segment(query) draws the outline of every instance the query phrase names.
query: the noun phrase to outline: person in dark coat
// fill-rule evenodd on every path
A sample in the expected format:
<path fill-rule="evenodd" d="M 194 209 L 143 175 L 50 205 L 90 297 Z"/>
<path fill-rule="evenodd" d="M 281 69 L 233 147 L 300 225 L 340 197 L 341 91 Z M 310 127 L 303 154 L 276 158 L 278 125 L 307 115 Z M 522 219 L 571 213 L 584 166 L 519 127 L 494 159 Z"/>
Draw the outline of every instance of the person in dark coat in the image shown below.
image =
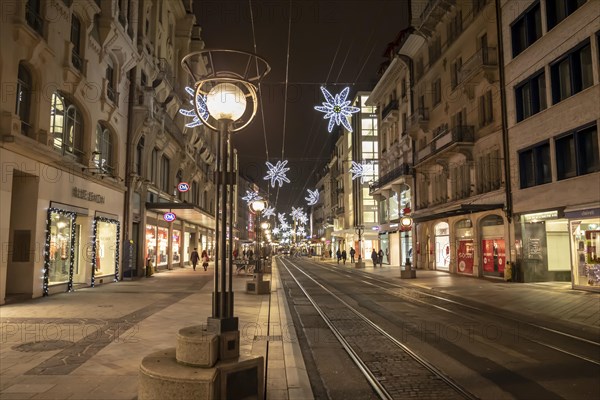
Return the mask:
<path fill-rule="evenodd" d="M 195 272 L 197 264 L 200 258 L 198 251 L 197 253 L 197 248 L 194 248 L 194 249 L 191 254 L 190 258 L 192 263 L 193 269 Z"/>
<path fill-rule="evenodd" d="M 342 258 L 344 265 L 347 259 L 347 254 L 345 248 L 342 252 Z"/>
<path fill-rule="evenodd" d="M 378 253 L 378 260 L 381 268 L 383 265 L 383 258 L 384 254 L 382 249 L 380 249 Z"/>
<path fill-rule="evenodd" d="M 350 250 L 350 256 L 351 262 L 355 262 L 355 252 L 354 248 L 351 247 Z"/>
<path fill-rule="evenodd" d="M 373 262 L 373 266 L 375 267 L 377 266 L 378 258 L 378 254 L 376 250 L 374 248 L 371 254 L 371 257 Z"/>
<path fill-rule="evenodd" d="M 336 252 L 337 260 L 338 265 L 341 258 L 342 255 L 340 250 L 338 247 L 338 250 Z"/>

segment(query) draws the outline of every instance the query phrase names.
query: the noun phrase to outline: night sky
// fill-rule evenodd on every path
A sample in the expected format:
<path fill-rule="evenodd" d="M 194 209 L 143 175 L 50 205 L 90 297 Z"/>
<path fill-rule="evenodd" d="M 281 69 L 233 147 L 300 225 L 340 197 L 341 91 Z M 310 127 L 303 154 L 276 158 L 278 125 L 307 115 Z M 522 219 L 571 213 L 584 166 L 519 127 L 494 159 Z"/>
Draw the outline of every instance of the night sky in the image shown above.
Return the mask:
<path fill-rule="evenodd" d="M 405 0 L 339 1 L 292 1 L 286 122 L 284 131 L 284 106 L 290 1 L 243 0 L 211 1 L 195 0 L 195 11 L 206 48 L 223 48 L 254 52 L 250 7 L 252 3 L 255 30 L 257 54 L 268 61 L 272 69 L 262 83 L 262 98 L 265 126 L 263 126 L 260 108 L 251 126 L 234 135 L 234 145 L 240 153 L 240 173 L 267 191 L 268 181 L 262 180 L 266 173 L 266 160 L 274 164 L 283 157 L 288 160 L 290 184 L 284 183 L 281 189 L 270 189 L 270 200 L 279 212 L 288 212 L 292 206 L 306 207 L 307 189 L 315 189 L 316 175 L 330 158 L 332 150 L 332 134 L 327 132 L 327 120 L 323 120 L 323 114 L 312 108 L 324 100 L 319 87 L 324 84 L 334 96 L 347 85 L 351 87 L 348 100 L 352 100 L 358 90 L 370 90 L 376 84 L 378 67 L 385 60 L 383 56 L 386 47 L 406 25 L 408 9 Z"/>

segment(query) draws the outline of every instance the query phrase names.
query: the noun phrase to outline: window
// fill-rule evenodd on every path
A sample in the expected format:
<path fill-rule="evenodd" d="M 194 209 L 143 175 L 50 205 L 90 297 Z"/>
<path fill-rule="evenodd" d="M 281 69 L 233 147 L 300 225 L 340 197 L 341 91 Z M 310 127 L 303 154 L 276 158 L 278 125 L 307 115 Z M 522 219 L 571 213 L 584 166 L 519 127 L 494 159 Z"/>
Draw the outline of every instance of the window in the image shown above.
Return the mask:
<path fill-rule="evenodd" d="M 476 15 L 484 8 L 488 1 L 489 0 L 473 0 L 473 14 Z"/>
<path fill-rule="evenodd" d="M 517 122 L 521 121 L 545 109 L 546 109 L 546 93 L 545 74 L 543 71 L 519 84 L 515 89 L 516 106 L 517 116 Z"/>
<path fill-rule="evenodd" d="M 429 65 L 430 67 L 438 60 L 441 55 L 441 41 L 439 37 L 431 40 L 431 42 L 428 50 L 429 52 Z"/>
<path fill-rule="evenodd" d="M 111 175 L 114 175 L 115 169 L 114 167 L 113 146 L 112 136 L 109 130 L 98 122 L 96 132 L 96 139 L 94 155 L 94 162 L 100 173 Z"/>
<path fill-rule="evenodd" d="M 81 23 L 79 19 L 74 15 L 72 15 L 71 28 L 71 41 L 73 45 L 71 57 L 71 60 L 73 67 L 80 71 L 82 71 L 83 64 L 81 56 Z"/>
<path fill-rule="evenodd" d="M 53 138 L 53 146 L 56 151 L 64 155 L 69 154 L 75 156 L 79 161 L 83 153 L 82 145 L 83 141 L 83 120 L 82 115 L 76 106 L 66 99 L 59 93 L 57 92 L 52 95 L 51 101 L 50 120 L 50 133 Z"/>
<path fill-rule="evenodd" d="M 455 89 L 458 84 L 460 83 L 459 80 L 460 78 L 459 73 L 462 67 L 462 58 L 458 57 L 455 61 L 451 63 L 451 89 Z"/>
<path fill-rule="evenodd" d="M 534 5 L 527 10 L 524 14 L 513 23 L 511 27 L 512 37 L 512 43 L 513 57 L 515 57 L 536 41 L 542 36 L 541 13 L 539 0 Z"/>
<path fill-rule="evenodd" d="M 598 144 L 598 138 L 597 125 L 583 128 L 556 139 L 555 145 L 557 165 L 557 176 L 558 180 L 565 179 L 598 171 L 600 170 L 600 160 Z"/>
<path fill-rule="evenodd" d="M 183 182 L 183 172 L 180 168 L 180 170 L 178 170 L 176 175 L 177 185 L 179 185 L 179 183 Z M 178 198 L 182 201 L 183 197 L 184 192 L 180 192 L 177 186 L 174 191 Z"/>
<path fill-rule="evenodd" d="M 26 7 L 26 20 L 28 25 L 41 36 L 43 36 L 43 20 L 40 14 L 40 0 L 27 0 Z"/>
<path fill-rule="evenodd" d="M 479 126 L 482 127 L 487 125 L 493 122 L 493 112 L 492 93 L 489 89 L 485 94 L 479 97 Z"/>
<path fill-rule="evenodd" d="M 106 94 L 109 99 L 113 102 L 116 102 L 116 95 L 114 77 L 114 69 L 111 60 L 106 61 L 108 64 L 106 70 L 106 75 L 107 85 Z"/>
<path fill-rule="evenodd" d="M 437 78 L 432 84 L 432 104 L 434 107 L 438 104 L 441 103 L 441 78 Z M 423 110 L 424 108 L 424 104 L 422 108 Z"/>
<path fill-rule="evenodd" d="M 192 200 L 193 204 L 200 205 L 200 198 L 199 187 L 198 182 L 194 181 L 192 183 Z"/>
<path fill-rule="evenodd" d="M 406 78 L 402 78 L 401 83 L 401 96 L 403 100 L 405 98 L 407 93 L 406 87 L 407 81 L 406 83 Z"/>
<path fill-rule="evenodd" d="M 140 82 L 142 87 L 146 87 L 148 82 L 147 76 L 143 70 L 141 73 L 141 75 Z"/>
<path fill-rule="evenodd" d="M 450 20 L 447 26 L 447 41 L 448 45 L 455 41 L 462 31 L 462 12 L 459 8 L 456 13 Z"/>
<path fill-rule="evenodd" d="M 161 185 L 161 189 L 165 192 L 169 193 L 170 189 L 169 181 L 170 169 L 170 161 L 168 157 L 164 155 L 163 155 L 161 159 L 161 179 L 160 183 Z"/>
<path fill-rule="evenodd" d="M 415 66 L 415 80 L 417 80 L 420 78 L 423 73 L 423 58 L 421 57 L 416 61 Z"/>
<path fill-rule="evenodd" d="M 21 121 L 21 133 L 27 136 L 29 136 L 33 134 L 30 123 L 31 100 L 32 88 L 32 80 L 31 75 L 26 67 L 20 62 L 18 70 L 18 75 L 17 88 L 16 101 L 15 114 L 18 115 Z"/>
<path fill-rule="evenodd" d="M 145 139 L 144 137 L 141 137 L 136 147 L 136 151 L 135 164 L 134 168 L 135 172 L 139 177 L 143 176 L 142 171 L 143 155 L 144 151 Z"/>
<path fill-rule="evenodd" d="M 151 179 L 153 183 L 157 186 L 158 186 L 158 181 L 157 183 L 158 175 L 158 151 L 155 147 L 152 151 L 151 157 L 150 172 Z"/>
<path fill-rule="evenodd" d="M 521 189 L 543 184 L 551 182 L 550 157 L 550 147 L 548 142 L 545 142 L 529 149 L 519 152 L 520 184 Z"/>
<path fill-rule="evenodd" d="M 584 4 L 587 0 L 546 0 L 547 19 L 548 29 L 549 31 L 551 29 Z"/>
<path fill-rule="evenodd" d="M 591 54 L 591 47 L 588 39 L 583 44 L 579 46 L 574 50 L 551 65 L 552 91 L 552 95 L 553 103 L 555 104 L 589 87 L 593 84 L 593 76 Z"/>

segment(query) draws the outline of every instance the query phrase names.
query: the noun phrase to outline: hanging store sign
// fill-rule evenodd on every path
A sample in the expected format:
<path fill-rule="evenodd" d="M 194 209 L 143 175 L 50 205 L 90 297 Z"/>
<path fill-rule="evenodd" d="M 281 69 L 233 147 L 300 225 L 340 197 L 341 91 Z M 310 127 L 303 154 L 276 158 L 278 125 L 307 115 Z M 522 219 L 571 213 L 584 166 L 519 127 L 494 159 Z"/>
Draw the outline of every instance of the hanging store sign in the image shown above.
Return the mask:
<path fill-rule="evenodd" d="M 163 214 L 163 219 L 167 222 L 173 222 L 176 218 L 176 214 L 175 214 L 171 212 L 167 212 Z"/>
<path fill-rule="evenodd" d="M 186 182 L 180 182 L 177 187 L 178 191 L 181 192 L 186 192 L 190 190 L 190 185 Z"/>

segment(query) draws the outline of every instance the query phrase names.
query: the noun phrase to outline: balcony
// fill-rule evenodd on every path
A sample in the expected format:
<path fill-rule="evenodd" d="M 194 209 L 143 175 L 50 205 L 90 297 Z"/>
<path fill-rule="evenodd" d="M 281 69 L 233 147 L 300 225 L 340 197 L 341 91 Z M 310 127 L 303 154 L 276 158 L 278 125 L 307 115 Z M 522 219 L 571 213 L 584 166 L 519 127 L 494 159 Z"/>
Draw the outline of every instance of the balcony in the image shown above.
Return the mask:
<path fill-rule="evenodd" d="M 408 176 L 410 175 L 410 166 L 406 163 L 404 163 L 390 171 L 384 175 L 378 180 L 372 183 L 369 188 L 371 193 L 377 190 L 387 184 L 401 177 Z"/>
<path fill-rule="evenodd" d="M 399 113 L 398 106 L 399 105 L 398 100 L 393 100 L 389 103 L 388 103 L 382 111 L 381 117 L 382 123 L 389 123 L 394 122 L 398 120 Z"/>
<path fill-rule="evenodd" d="M 420 150 L 417 153 L 418 162 L 422 162 L 427 158 L 433 155 L 439 155 L 458 146 L 462 149 L 463 145 L 470 147 L 474 144 L 474 127 L 471 125 L 462 125 L 454 127 L 449 130 L 445 129 L 436 136 L 433 140 Z"/>
<path fill-rule="evenodd" d="M 478 84 L 484 76 L 488 81 L 492 81 L 495 79 L 489 74 L 497 69 L 498 62 L 497 61 L 497 49 L 494 47 L 485 47 L 480 49 L 462 65 L 458 73 L 457 81 L 458 85 L 467 83 Z"/>
<path fill-rule="evenodd" d="M 445 14 L 450 10 L 452 6 L 456 4 L 456 0 L 430 0 L 421 14 L 420 18 L 421 24 L 420 22 L 419 30 L 428 36 L 431 36 L 435 31 L 436 26 L 442 19 Z"/>
<path fill-rule="evenodd" d="M 407 120 L 407 128 L 408 134 L 412 136 L 419 131 L 419 129 L 423 130 L 427 130 L 429 125 L 429 113 L 428 108 L 417 108 L 413 113 Z"/>

